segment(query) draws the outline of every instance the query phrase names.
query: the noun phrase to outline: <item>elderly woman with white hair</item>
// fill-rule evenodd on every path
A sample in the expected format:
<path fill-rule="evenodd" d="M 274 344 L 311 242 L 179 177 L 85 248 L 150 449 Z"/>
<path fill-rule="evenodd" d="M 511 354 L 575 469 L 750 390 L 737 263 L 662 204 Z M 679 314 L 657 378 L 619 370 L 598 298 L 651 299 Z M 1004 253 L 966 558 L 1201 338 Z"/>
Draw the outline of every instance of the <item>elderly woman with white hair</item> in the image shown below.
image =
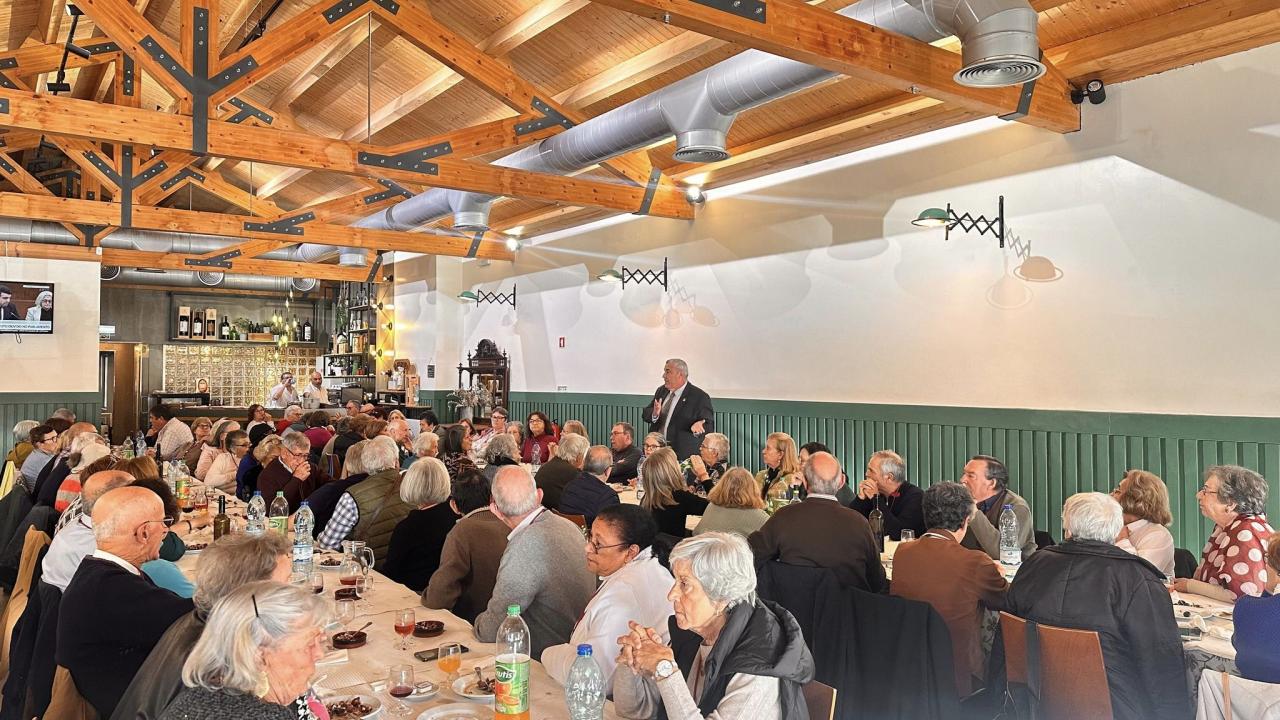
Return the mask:
<path fill-rule="evenodd" d="M 1268 482 L 1255 471 L 1236 465 L 1220 465 L 1207 468 L 1203 485 L 1196 495 L 1202 515 L 1214 522 L 1214 528 L 1202 551 L 1201 562 L 1192 579 L 1175 581 L 1175 589 L 1205 595 L 1227 602 L 1233 602 L 1241 596 L 1260 596 L 1267 586 L 1269 572 L 1264 559 L 1268 540 L 1274 531 L 1265 514 L 1268 494 Z"/>
<path fill-rule="evenodd" d="M 497 472 L 504 466 L 520 464 L 520 449 L 516 439 L 512 434 L 504 432 L 490 438 L 485 448 L 482 460 L 485 463 L 482 472 L 488 480 L 492 481 Z"/>
<path fill-rule="evenodd" d="M 31 430 L 39 426 L 39 422 L 32 420 L 22 420 L 15 424 L 12 430 L 15 444 L 6 458 L 6 462 L 13 462 L 13 473 L 18 473 L 23 464 L 34 448 L 30 438 Z"/>
<path fill-rule="evenodd" d="M 785 720 L 808 717 L 801 687 L 814 678 L 814 662 L 797 622 L 785 608 L 755 596 L 756 578 L 752 553 L 745 539 L 736 534 L 711 532 L 681 541 L 670 554 L 670 566 L 676 581 L 667 596 L 675 609 L 666 629 L 644 627 L 633 621 L 630 634 L 618 639 L 621 649 L 613 682 L 615 709 L 620 717 L 682 719 L 749 716 L 756 720 Z M 669 633 L 670 645 L 663 639 Z"/>
<path fill-rule="evenodd" d="M 400 485 L 400 498 L 414 509 L 397 525 L 392 533 L 383 570 L 386 576 L 420 593 L 426 588 L 432 574 L 438 569 L 446 537 L 457 521 L 458 515 L 448 502 L 451 490 L 450 476 L 442 461 L 430 457 L 418 459 L 407 471 Z"/>
<path fill-rule="evenodd" d="M 27 311 L 25 317 L 26 321 L 42 321 L 53 322 L 53 292 L 46 290 L 38 293 L 34 303 Z"/>
<path fill-rule="evenodd" d="M 1123 510 L 1115 499 L 1100 492 L 1074 494 L 1065 503 L 1062 517 L 1064 543 L 1039 550 L 1023 562 L 1007 594 L 1007 610 L 1018 617 L 1041 624 L 1098 632 L 1110 692 L 1112 709 L 1115 720 L 1136 720 L 1148 718 L 1191 718 L 1191 710 L 1181 640 L 1163 574 L 1147 560 L 1114 545 L 1124 526 Z"/>
<path fill-rule="evenodd" d="M 323 656 L 328 609 L 326 602 L 306 588 L 267 581 L 247 584 L 231 592 L 214 605 L 205 630 L 184 663 L 181 677 L 186 687 L 160 716 L 161 720 L 291 720 L 320 717 L 321 705 L 309 690 L 317 659 Z"/>

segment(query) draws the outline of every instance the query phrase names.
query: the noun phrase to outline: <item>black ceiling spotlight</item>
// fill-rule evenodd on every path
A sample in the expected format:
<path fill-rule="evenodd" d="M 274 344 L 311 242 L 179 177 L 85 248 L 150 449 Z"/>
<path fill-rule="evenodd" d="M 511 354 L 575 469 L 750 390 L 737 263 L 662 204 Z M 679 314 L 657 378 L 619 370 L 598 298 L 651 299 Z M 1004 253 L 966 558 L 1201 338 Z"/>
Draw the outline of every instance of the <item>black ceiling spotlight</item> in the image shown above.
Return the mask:
<path fill-rule="evenodd" d="M 1074 104 L 1082 104 L 1086 97 L 1092 104 L 1101 104 L 1106 98 L 1105 85 L 1103 81 L 1095 78 L 1087 82 L 1083 89 L 1072 89 L 1071 94 L 1071 99 Z"/>
<path fill-rule="evenodd" d="M 74 44 L 74 40 L 78 22 L 83 13 L 76 5 L 69 3 L 65 7 L 67 13 L 72 19 L 60 65 L 55 81 L 46 83 L 47 91 L 54 95 L 64 92 L 69 92 L 73 89 L 66 79 L 66 68 L 69 54 L 73 53 L 85 60 L 91 57 L 90 52 Z"/>
<path fill-rule="evenodd" d="M 69 41 L 65 44 L 65 50 L 85 60 L 89 60 L 92 56 L 92 52 Z"/>

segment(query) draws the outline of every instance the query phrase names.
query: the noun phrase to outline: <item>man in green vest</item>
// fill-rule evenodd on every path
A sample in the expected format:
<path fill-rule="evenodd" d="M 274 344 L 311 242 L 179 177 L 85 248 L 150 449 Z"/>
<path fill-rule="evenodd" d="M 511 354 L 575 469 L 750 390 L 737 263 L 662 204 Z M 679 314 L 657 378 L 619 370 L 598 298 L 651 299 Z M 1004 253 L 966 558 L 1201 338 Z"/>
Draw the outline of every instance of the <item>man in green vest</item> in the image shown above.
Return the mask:
<path fill-rule="evenodd" d="M 386 436 L 379 436 L 370 440 L 361 457 L 369 477 L 348 489 L 339 499 L 332 516 L 317 541 L 322 547 L 339 550 L 343 540 L 361 540 L 374 551 L 375 569 L 381 570 L 394 528 L 412 509 L 400 496 L 399 452 L 395 441 Z"/>

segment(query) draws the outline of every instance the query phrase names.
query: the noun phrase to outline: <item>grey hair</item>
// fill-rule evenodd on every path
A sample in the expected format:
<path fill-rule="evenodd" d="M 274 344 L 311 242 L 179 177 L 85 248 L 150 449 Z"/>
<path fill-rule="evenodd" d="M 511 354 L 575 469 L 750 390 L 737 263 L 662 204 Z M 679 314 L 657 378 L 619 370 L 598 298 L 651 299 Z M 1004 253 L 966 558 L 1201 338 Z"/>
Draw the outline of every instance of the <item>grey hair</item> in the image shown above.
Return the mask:
<path fill-rule="evenodd" d="M 922 504 L 926 527 L 935 527 L 950 531 L 958 531 L 974 510 L 975 503 L 967 487 L 960 483 L 943 481 L 932 485 L 924 492 Z"/>
<path fill-rule="evenodd" d="M 834 495 L 839 491 L 841 478 L 843 473 L 838 462 L 830 453 L 823 453 L 833 459 L 833 471 L 829 477 L 820 475 L 812 458 L 803 465 L 802 472 L 810 493 Z"/>
<path fill-rule="evenodd" d="M 704 436 L 704 440 L 716 453 L 717 457 L 720 462 L 726 461 L 730 450 L 730 445 L 729 438 L 724 433 L 713 432 Z"/>
<path fill-rule="evenodd" d="M 1107 494 L 1096 492 L 1076 493 L 1068 498 L 1064 505 L 1062 517 L 1064 532 L 1074 539 L 1114 543 L 1124 525 L 1122 508 L 1116 500 Z"/>
<path fill-rule="evenodd" d="M 364 452 L 371 441 L 366 440 L 362 440 L 351 445 L 347 450 L 343 464 L 343 470 L 346 475 L 361 474 L 365 473 L 366 469 L 364 463 Z"/>
<path fill-rule="evenodd" d="M 584 459 L 583 471 L 591 475 L 602 476 L 613 465 L 613 456 L 610 448 L 602 445 L 596 445 L 589 448 Z"/>
<path fill-rule="evenodd" d="M 275 570 L 279 557 L 291 555 L 291 545 L 288 539 L 280 533 L 269 532 L 258 536 L 243 534 L 229 535 L 212 544 L 204 551 L 196 568 L 195 579 L 196 587 L 192 599 L 196 607 L 205 613 L 210 612 L 216 602 L 244 584 L 268 580 Z"/>
<path fill-rule="evenodd" d="M 429 456 L 433 451 L 438 450 L 439 440 L 439 436 L 432 432 L 420 432 L 418 436 L 414 439 L 412 445 L 414 454 L 420 458 Z"/>
<path fill-rule="evenodd" d="M 96 433 L 90 432 L 83 432 L 75 437 L 72 441 L 68 450 L 71 455 L 82 453 L 84 449 L 90 445 L 95 444 L 106 446 L 106 442 L 101 436 Z"/>
<path fill-rule="evenodd" d="M 556 456 L 572 464 L 581 459 L 590 446 L 589 440 L 581 435 L 574 433 L 566 433 L 561 436 L 560 440 L 557 444 L 555 452 Z"/>
<path fill-rule="evenodd" d="M 495 476 L 491 485 L 492 502 L 505 517 L 518 517 L 531 512 L 538 505 L 537 488 L 533 478 L 521 465 L 502 466 Z M 528 482 L 519 484 L 502 482 L 509 477 Z"/>
<path fill-rule="evenodd" d="M 1268 489 L 1266 480 L 1258 473 L 1247 468 L 1235 465 L 1216 465 L 1208 468 L 1205 473 L 1206 481 L 1209 475 L 1217 476 L 1220 482 L 1218 496 L 1222 502 L 1239 514 L 1265 514 Z"/>
<path fill-rule="evenodd" d="M 267 581 L 243 585 L 217 601 L 210 612 L 206 628 L 192 649 L 182 668 L 182 680 L 186 686 L 243 695 L 252 695 L 265 669 L 261 665 L 260 651 L 281 643 L 296 633 L 325 626 L 328 618 L 327 602 L 308 588 Z"/>
<path fill-rule="evenodd" d="M 437 504 L 448 500 L 451 490 L 451 485 L 448 470 L 442 461 L 432 457 L 423 457 L 415 461 L 406 472 L 400 486 L 400 498 L 406 503 L 414 507 L 425 504 Z"/>
<path fill-rule="evenodd" d="M 687 377 L 689 373 L 688 365 L 684 360 L 676 358 L 671 358 L 666 361 L 667 364 L 670 364 L 682 374 Z"/>
<path fill-rule="evenodd" d="M 75 412 L 65 407 L 60 407 L 53 412 L 49 417 L 56 417 L 64 419 L 75 424 L 77 418 Z"/>
<path fill-rule="evenodd" d="M 743 602 L 754 603 L 757 582 L 752 552 L 745 538 L 737 533 L 708 532 L 680 541 L 671 552 L 668 560 L 672 566 L 679 561 L 688 561 L 693 575 L 697 578 L 708 598 L 714 602 L 722 602 L 731 607 Z"/>
<path fill-rule="evenodd" d="M 518 461 L 520 457 L 520 451 L 513 436 L 506 432 L 500 432 L 491 437 L 486 446 L 483 454 L 483 458 L 486 464 L 494 464 L 499 458 L 503 457 Z"/>
<path fill-rule="evenodd" d="M 28 442 L 30 438 L 30 431 L 41 424 L 37 421 L 31 420 L 22 420 L 15 424 L 13 428 L 13 434 L 15 439 L 15 443 Z"/>
<path fill-rule="evenodd" d="M 880 473 L 885 474 L 892 475 L 897 482 L 901 483 L 906 482 L 906 469 L 905 462 L 899 454 L 891 450 L 880 450 L 873 453 L 871 457 L 880 459 Z"/>
<path fill-rule="evenodd" d="M 642 445 L 650 440 L 655 440 L 660 448 L 667 447 L 670 445 L 663 434 L 658 432 L 650 432 L 643 437 Z"/>
<path fill-rule="evenodd" d="M 362 456 L 362 460 L 365 471 L 371 474 L 390 468 L 399 468 L 399 450 L 394 440 L 383 434 L 369 440 L 369 444 L 365 449 Z"/>
<path fill-rule="evenodd" d="M 300 432 L 296 431 L 283 435 L 281 439 L 281 444 L 293 453 L 301 455 L 307 455 L 310 451 L 310 441 L 308 437 Z"/>
<path fill-rule="evenodd" d="M 301 405 L 295 404 L 290 404 L 285 408 L 284 415 L 286 415 L 295 410 L 301 413 L 303 409 Z"/>

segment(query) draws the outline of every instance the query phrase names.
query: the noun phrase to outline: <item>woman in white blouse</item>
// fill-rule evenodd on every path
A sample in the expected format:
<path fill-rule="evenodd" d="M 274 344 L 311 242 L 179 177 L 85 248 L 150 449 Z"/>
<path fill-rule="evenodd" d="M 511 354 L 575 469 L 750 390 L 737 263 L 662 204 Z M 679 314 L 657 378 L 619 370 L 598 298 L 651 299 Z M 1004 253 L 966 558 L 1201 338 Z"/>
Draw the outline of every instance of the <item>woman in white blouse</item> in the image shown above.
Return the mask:
<path fill-rule="evenodd" d="M 237 429 L 226 433 L 222 437 L 223 445 L 211 463 L 204 479 L 205 485 L 217 488 L 228 494 L 234 494 L 236 490 L 236 476 L 238 467 L 241 460 L 247 453 L 251 444 L 247 434 L 243 431 Z"/>
<path fill-rule="evenodd" d="M 671 644 L 666 644 L 659 630 L 631 621 L 629 633 L 617 640 L 622 647 L 613 681 L 615 713 L 622 718 L 656 718 L 661 710 L 669 720 L 749 717 L 753 720 L 789 720 L 808 717 L 801 687 L 814 677 L 814 663 L 796 619 L 780 605 L 757 598 L 753 556 L 745 539 L 738 534 L 711 532 L 683 540 L 673 549 L 669 563 L 676 582 L 668 594 L 675 613 L 668 622 Z"/>
<path fill-rule="evenodd" d="M 1174 577 L 1174 539 L 1167 527 L 1172 521 L 1167 490 L 1161 478 L 1154 474 L 1143 470 L 1130 470 L 1111 493 L 1121 506 L 1125 524 L 1116 542 L 1118 547 L 1147 560 L 1170 579 Z"/>
<path fill-rule="evenodd" d="M 608 685 L 616 665 L 617 638 L 629 632 L 629 621 L 635 620 L 646 626 L 658 627 L 665 636 L 667 619 L 672 615 L 672 604 L 666 597 L 674 579 L 653 554 L 652 545 L 659 531 L 653 514 L 636 505 L 619 504 L 603 508 L 595 517 L 585 549 L 587 567 L 603 580 L 574 629 L 568 644 L 554 645 L 544 650 L 540 660 L 550 675 L 563 685 L 576 658 L 576 647 L 581 644 L 592 644 L 594 657 Z"/>

